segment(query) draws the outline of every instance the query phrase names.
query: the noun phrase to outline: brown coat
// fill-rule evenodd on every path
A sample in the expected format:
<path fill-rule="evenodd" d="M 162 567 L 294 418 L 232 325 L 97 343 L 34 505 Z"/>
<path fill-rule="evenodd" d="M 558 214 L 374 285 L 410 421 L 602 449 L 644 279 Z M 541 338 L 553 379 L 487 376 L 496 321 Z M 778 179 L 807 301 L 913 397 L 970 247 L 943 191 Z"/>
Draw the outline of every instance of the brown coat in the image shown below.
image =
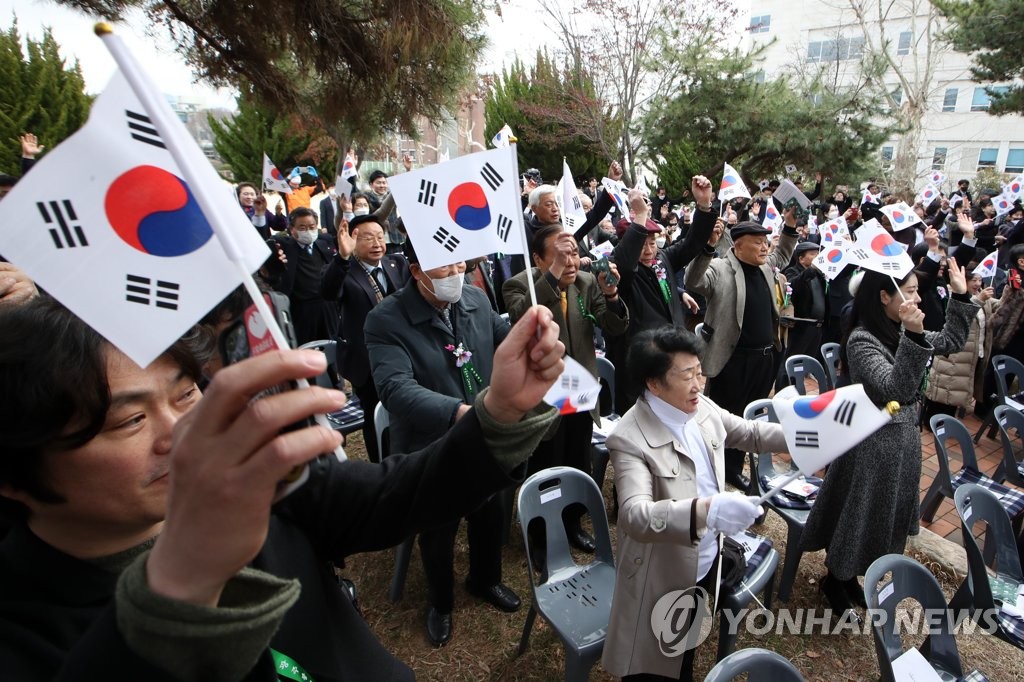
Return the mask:
<path fill-rule="evenodd" d="M 642 397 L 620 420 L 607 441 L 620 503 L 615 588 L 602 662 L 605 669 L 616 677 L 643 672 L 672 677 L 679 676 L 681 657 L 670 658 L 661 653 L 657 638 L 651 627 L 651 613 L 656 602 L 667 593 L 695 586 L 699 543 L 706 530 L 699 527 L 696 538 L 690 538 L 690 512 L 692 499 L 698 494 L 694 463 Z M 747 421 L 725 411 L 702 395 L 696 420 L 715 472 L 719 490 L 724 489 L 724 448 L 728 446 L 754 451 L 783 451 L 787 449 L 781 426 L 764 422 Z"/>

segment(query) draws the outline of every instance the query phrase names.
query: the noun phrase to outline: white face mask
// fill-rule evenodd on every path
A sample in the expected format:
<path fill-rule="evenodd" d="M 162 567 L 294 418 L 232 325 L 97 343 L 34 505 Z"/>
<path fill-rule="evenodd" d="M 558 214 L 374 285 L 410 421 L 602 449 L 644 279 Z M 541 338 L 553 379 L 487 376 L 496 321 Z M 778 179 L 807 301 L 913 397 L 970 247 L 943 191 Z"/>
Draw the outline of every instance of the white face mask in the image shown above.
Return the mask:
<path fill-rule="evenodd" d="M 369 214 L 369 209 L 360 207 L 361 208 L 358 208 L 354 209 L 354 215 L 356 216 L 367 215 Z"/>
<path fill-rule="evenodd" d="M 308 246 L 314 243 L 317 237 L 317 231 L 298 231 L 296 234 L 296 239 L 301 245 Z"/>
<path fill-rule="evenodd" d="M 656 240 L 656 244 L 659 249 L 664 248 L 666 241 L 665 237 L 657 237 Z"/>
<path fill-rule="evenodd" d="M 829 220 L 833 220 L 839 216 L 839 212 L 837 207 L 833 205 L 829 210 L 828 214 Z"/>
<path fill-rule="evenodd" d="M 434 295 L 438 300 L 450 303 L 455 303 L 459 301 L 461 297 L 463 288 L 464 276 L 462 272 L 442 278 L 429 278 L 432 286 Z"/>
<path fill-rule="evenodd" d="M 343 213 L 343 218 L 347 221 L 351 221 L 355 216 L 356 215 L 352 212 L 347 212 Z"/>

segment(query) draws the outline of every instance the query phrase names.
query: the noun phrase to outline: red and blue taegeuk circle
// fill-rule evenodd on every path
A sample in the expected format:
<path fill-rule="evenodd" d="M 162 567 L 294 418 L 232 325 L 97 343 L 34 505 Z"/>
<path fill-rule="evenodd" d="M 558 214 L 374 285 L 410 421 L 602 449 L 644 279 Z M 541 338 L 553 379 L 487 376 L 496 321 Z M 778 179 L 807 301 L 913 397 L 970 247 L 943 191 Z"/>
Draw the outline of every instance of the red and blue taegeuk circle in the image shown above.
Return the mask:
<path fill-rule="evenodd" d="M 794 401 L 794 412 L 799 416 L 806 419 L 814 418 L 823 412 L 833 400 L 835 396 L 835 389 L 820 395 L 798 399 Z"/>
<path fill-rule="evenodd" d="M 841 250 L 837 249 L 833 249 L 829 251 L 826 257 L 829 262 L 833 263 L 837 263 L 842 260 L 843 255 Z"/>
<path fill-rule="evenodd" d="M 726 188 L 731 187 L 737 184 L 739 180 L 736 176 L 726 173 L 723 177 L 721 187 Z"/>
<path fill-rule="evenodd" d="M 902 212 L 898 210 L 892 210 L 892 217 L 894 222 L 901 224 L 908 219 L 906 215 Z"/>
<path fill-rule="evenodd" d="M 490 225 L 491 219 L 490 211 L 486 196 L 482 188 L 476 183 L 470 182 L 458 185 L 450 193 L 448 199 L 448 211 L 450 216 L 455 223 L 464 229 L 474 231 L 483 229 Z"/>
<path fill-rule="evenodd" d="M 879 234 L 872 239 L 870 245 L 872 250 L 879 255 L 890 257 L 899 255 L 903 251 L 902 247 L 898 244 L 887 234 Z"/>
<path fill-rule="evenodd" d="M 144 165 L 130 169 L 115 179 L 108 188 L 104 203 L 107 220 L 116 233 L 125 243 L 146 254 L 162 257 L 175 257 L 190 254 L 205 245 L 213 235 L 213 231 L 185 182 L 170 172 L 154 166 Z"/>

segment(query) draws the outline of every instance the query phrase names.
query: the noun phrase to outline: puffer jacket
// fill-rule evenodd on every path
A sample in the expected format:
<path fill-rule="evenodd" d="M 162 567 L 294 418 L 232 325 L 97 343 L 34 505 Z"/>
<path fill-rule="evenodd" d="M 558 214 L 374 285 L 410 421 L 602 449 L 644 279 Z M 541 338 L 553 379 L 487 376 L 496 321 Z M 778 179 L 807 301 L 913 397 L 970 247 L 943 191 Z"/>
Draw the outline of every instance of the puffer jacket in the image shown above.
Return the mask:
<path fill-rule="evenodd" d="M 998 301 L 992 300 L 981 303 L 976 297 L 972 297 L 972 302 L 982 307 L 972 321 L 963 350 L 949 355 L 935 355 L 928 377 L 928 384 L 925 394 L 928 399 L 934 402 L 970 409 L 976 396 L 976 382 L 980 378 L 978 368 L 988 362 L 991 352 L 991 315 Z"/>

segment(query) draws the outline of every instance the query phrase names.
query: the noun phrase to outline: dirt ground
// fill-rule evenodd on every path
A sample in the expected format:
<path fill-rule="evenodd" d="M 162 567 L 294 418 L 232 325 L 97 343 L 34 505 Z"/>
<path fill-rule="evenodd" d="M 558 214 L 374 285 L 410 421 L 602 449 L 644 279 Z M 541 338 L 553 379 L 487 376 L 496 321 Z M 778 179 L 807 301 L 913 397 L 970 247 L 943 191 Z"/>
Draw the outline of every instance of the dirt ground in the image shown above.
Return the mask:
<path fill-rule="evenodd" d="M 387 598 L 394 562 L 394 550 L 351 557 L 342 573 L 356 582 L 361 607 L 373 630 L 391 651 L 413 668 L 419 680 L 564 680 L 563 650 L 560 641 L 541 618 L 537 618 L 527 651 L 520 657 L 516 652 L 531 597 L 521 532 L 516 521 L 503 554 L 504 581 L 518 593 L 524 604 L 518 613 L 505 614 L 472 598 L 462 586 L 469 565 L 464 523 L 456 544 L 456 605 L 453 615 L 454 637 L 446 647 L 434 649 L 425 636 L 426 588 L 417 547 L 414 551 L 403 600 L 393 604 Z M 821 635 L 768 634 L 761 637 L 742 631 L 736 648 L 760 647 L 773 650 L 790 659 L 810 682 L 877 680 L 879 676 L 872 635 L 868 634 Z M 993 682 L 1024 680 L 1024 653 L 988 634 L 957 635 L 965 673 L 978 668 Z M 818 580 L 825 573 L 823 552 L 804 554 L 787 608 L 822 609 L 826 606 L 817 589 Z M 780 554 L 785 554 L 786 526 L 779 516 L 769 513 L 764 524 L 751 529 L 772 539 Z M 717 626 L 696 653 L 695 679 L 701 679 L 713 665 L 718 633 Z M 938 577 L 948 599 L 957 588 L 963 577 L 939 573 Z M 365 458 L 360 434 L 351 435 L 346 449 L 350 456 Z M 613 680 L 597 664 L 591 671 L 590 680 Z M 611 475 L 605 483 L 606 506 L 611 509 Z M 923 637 L 905 639 L 905 646 L 920 644 Z M 615 544 L 615 526 L 611 526 L 612 540 Z M 772 609 L 781 606 L 775 599 Z M 929 564 L 933 574 L 939 569 Z"/>

